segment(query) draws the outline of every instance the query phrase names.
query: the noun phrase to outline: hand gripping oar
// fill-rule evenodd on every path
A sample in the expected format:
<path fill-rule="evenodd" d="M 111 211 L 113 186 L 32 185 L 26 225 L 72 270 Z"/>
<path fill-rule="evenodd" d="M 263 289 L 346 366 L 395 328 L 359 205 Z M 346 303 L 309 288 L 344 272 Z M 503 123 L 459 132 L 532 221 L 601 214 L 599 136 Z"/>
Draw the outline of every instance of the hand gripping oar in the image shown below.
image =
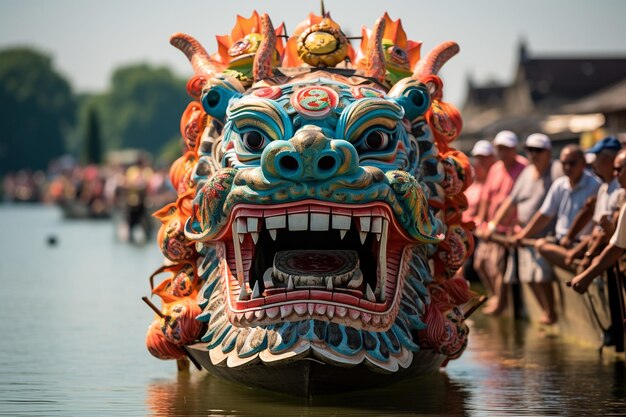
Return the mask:
<path fill-rule="evenodd" d="M 512 242 L 507 235 L 499 233 L 493 233 L 489 236 L 489 240 L 504 246 L 511 246 Z M 523 246 L 534 246 L 537 239 L 529 238 L 524 238 L 519 240 L 519 243 Z"/>

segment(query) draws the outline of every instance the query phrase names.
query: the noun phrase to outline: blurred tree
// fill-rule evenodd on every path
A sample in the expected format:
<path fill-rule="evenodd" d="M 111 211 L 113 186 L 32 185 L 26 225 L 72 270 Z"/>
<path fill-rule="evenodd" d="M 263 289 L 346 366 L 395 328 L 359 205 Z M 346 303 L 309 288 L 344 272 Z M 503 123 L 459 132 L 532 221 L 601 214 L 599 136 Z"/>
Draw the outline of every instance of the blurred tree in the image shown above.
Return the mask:
<path fill-rule="evenodd" d="M 145 64 L 137 64 L 116 69 L 112 77 L 112 86 L 108 93 L 85 100 L 85 106 L 96 105 L 102 124 L 102 132 L 106 149 L 127 148 L 136 148 L 146 150 L 156 155 L 172 137 L 180 136 L 179 127 L 181 115 L 190 99 L 186 92 L 186 81 L 175 77 L 167 68 L 155 68 Z"/>
<path fill-rule="evenodd" d="M 84 137 L 82 161 L 87 164 L 100 164 L 102 161 L 102 149 L 99 116 L 95 106 L 91 106 L 88 111 L 87 127 Z"/>
<path fill-rule="evenodd" d="M 0 51 L 0 129 L 0 174 L 13 170 L 24 168 L 39 169 L 45 168 L 50 160 L 64 153 L 64 137 L 74 121 L 75 103 L 69 83 L 53 69 L 51 57 L 34 50 L 23 47 Z"/>

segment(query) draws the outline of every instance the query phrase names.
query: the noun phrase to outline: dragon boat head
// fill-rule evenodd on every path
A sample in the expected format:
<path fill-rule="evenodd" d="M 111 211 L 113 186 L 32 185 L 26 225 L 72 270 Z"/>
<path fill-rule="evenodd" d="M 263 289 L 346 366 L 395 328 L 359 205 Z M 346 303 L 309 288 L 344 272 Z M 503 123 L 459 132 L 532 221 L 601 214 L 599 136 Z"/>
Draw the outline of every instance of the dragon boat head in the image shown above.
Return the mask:
<path fill-rule="evenodd" d="M 169 274 L 152 292 L 162 298 L 164 313 L 148 331 L 148 348 L 158 358 L 180 358 L 186 353 L 211 372 L 243 383 L 292 392 L 313 389 L 315 380 L 332 378 L 323 384 L 326 390 L 351 389 L 387 383 L 435 368 L 460 355 L 467 344 L 466 309 L 474 298 L 466 282 L 455 273 L 472 250 L 472 238 L 460 215 L 467 204 L 462 192 L 473 181 L 467 157 L 450 146 L 462 127 L 459 112 L 442 99 L 442 83 L 436 72 L 459 48 L 453 41 L 442 44 L 420 60 L 418 43 L 407 41 L 400 22 L 392 22 L 386 14 L 364 38 L 369 45 L 358 60 L 339 26 L 329 15 L 310 15 L 284 46 L 281 41 L 282 27 L 275 31 L 267 14 L 238 21 L 237 40 L 220 38 L 221 51 L 238 52 L 254 38 L 253 59 L 238 59 L 235 71 L 227 58 L 211 57 L 193 37 L 177 33 L 171 42 L 187 55 L 196 73 L 187 86 L 193 99 L 181 118 L 181 133 L 186 145 L 185 154 L 172 165 L 171 178 L 179 198 L 155 214 L 163 222 L 158 239 L 168 264 L 157 271 Z M 276 65 L 277 56 L 284 56 L 282 68 Z M 384 29 L 392 23 L 394 37 Z"/>

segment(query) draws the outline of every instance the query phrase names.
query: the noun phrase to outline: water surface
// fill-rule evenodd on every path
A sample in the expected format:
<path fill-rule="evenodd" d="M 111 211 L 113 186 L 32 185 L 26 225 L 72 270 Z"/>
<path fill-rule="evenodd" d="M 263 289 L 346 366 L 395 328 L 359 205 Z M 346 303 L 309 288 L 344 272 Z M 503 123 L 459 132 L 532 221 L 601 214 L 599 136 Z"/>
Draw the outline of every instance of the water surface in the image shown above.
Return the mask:
<path fill-rule="evenodd" d="M 599 356 L 594 349 L 581 346 L 538 327 L 475 315 L 472 319 L 469 347 L 461 359 L 451 362 L 443 372 L 382 389 L 303 399 L 248 388 L 219 380 L 203 372 L 177 373 L 175 363 L 152 358 L 144 347 L 145 332 L 154 315 L 139 299 L 149 293 L 148 276 L 163 262 L 155 243 L 144 246 L 128 245 L 115 241 L 113 222 L 64 221 L 57 209 L 40 206 L 0 206 L 0 217 L 4 220 L 0 260 L 0 415 L 13 416 L 231 416 L 384 416 L 407 415 L 521 416 L 626 415 L 626 379 L 623 360 L 610 355 Z"/>

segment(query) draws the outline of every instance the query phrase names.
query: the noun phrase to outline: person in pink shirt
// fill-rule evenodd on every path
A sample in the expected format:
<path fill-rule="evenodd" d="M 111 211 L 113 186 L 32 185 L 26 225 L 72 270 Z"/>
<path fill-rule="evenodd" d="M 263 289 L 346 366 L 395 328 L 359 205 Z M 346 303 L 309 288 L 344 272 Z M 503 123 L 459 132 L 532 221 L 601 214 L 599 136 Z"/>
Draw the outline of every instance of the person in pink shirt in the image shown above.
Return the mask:
<path fill-rule="evenodd" d="M 464 192 L 468 202 L 468 208 L 463 212 L 462 219 L 463 223 L 468 223 L 475 222 L 477 217 L 480 203 L 483 186 L 490 168 L 496 161 L 495 150 L 491 143 L 486 140 L 478 140 L 475 144 L 471 151 L 471 161 L 474 174 L 474 182 Z M 475 281 L 480 279 L 473 267 L 474 259 L 474 253 L 464 262 L 461 274 L 468 280 L 473 280 Z M 475 235 L 474 240 L 478 241 Z"/>
<path fill-rule="evenodd" d="M 475 144 L 471 151 L 472 159 L 472 167 L 474 171 L 474 181 L 464 192 L 468 202 L 468 207 L 463 213 L 463 222 L 468 222 L 475 221 L 478 214 L 482 190 L 489 170 L 496 161 L 495 150 L 491 143 L 486 140 L 478 140 Z"/>
<path fill-rule="evenodd" d="M 476 249 L 474 257 L 474 267 L 491 297 L 483 313 L 497 315 L 502 313 L 506 306 L 507 291 L 504 287 L 504 275 L 506 267 L 507 253 L 506 248 L 499 244 L 484 240 L 488 232 L 510 233 L 516 222 L 517 217 L 516 210 L 510 210 L 506 217 L 502 218 L 498 224 L 491 222 L 499 207 L 510 193 L 519 175 L 528 164 L 528 160 L 517 153 L 518 138 L 515 133 L 505 130 L 498 133 L 493 141 L 499 160 L 491 166 L 484 182 L 476 221 L 477 225 L 476 235 L 481 239 Z"/>

